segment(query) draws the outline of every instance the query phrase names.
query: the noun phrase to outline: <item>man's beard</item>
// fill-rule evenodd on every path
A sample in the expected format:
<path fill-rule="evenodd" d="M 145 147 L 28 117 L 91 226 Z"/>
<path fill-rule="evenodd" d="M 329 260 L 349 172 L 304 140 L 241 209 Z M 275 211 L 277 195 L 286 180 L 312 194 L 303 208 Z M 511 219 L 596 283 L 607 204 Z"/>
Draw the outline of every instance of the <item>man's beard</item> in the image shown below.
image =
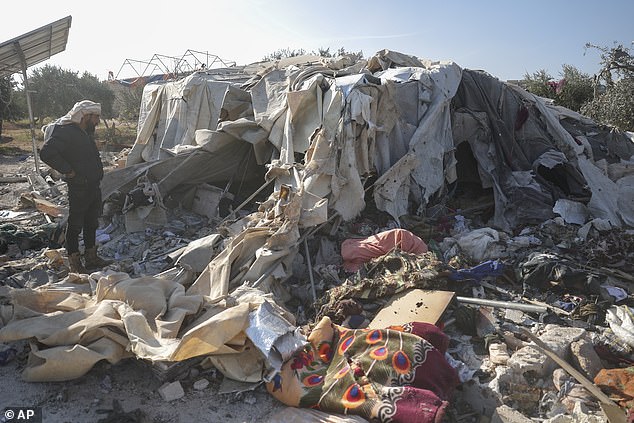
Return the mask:
<path fill-rule="evenodd" d="M 92 136 L 93 135 L 94 135 L 96 129 L 96 125 L 92 124 L 93 123 L 88 123 L 85 131 L 86 131 L 87 134 Z"/>

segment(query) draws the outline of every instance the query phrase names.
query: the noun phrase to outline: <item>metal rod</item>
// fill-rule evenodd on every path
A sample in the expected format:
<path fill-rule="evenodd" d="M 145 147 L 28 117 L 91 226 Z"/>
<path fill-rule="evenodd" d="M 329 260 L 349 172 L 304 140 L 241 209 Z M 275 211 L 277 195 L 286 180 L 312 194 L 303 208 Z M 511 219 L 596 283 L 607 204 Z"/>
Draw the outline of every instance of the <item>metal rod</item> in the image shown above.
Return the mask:
<path fill-rule="evenodd" d="M 544 306 L 533 305 L 513 302 L 502 301 L 485 299 L 457 296 L 455 301 L 462 303 L 486 306 L 497 308 L 502 308 L 519 310 L 527 312 L 542 313 L 547 312 L 548 308 Z"/>
<path fill-rule="evenodd" d="M 227 216 L 223 221 L 227 220 L 232 217 L 235 216 L 235 213 L 240 210 L 247 204 L 258 194 L 272 182 L 275 180 L 271 179 L 266 182 L 257 190 L 252 194 L 242 203 Z"/>
<path fill-rule="evenodd" d="M 28 82 L 27 71 L 27 65 L 25 57 L 20 45 L 17 41 L 13 43 L 16 51 L 20 59 L 22 67 L 23 80 L 24 84 L 24 90 L 25 90 L 29 116 L 30 129 L 32 141 L 32 145 L 35 162 L 35 171 L 40 175 L 40 168 L 35 137 L 34 120 Z"/>
<path fill-rule="evenodd" d="M 308 245 L 307 238 L 304 238 L 304 243 L 305 251 L 307 262 L 308 267 L 311 286 L 312 295 L 315 303 L 317 302 L 317 299 L 314 279 L 313 275 L 313 271 L 310 257 Z"/>
<path fill-rule="evenodd" d="M 267 270 L 267 271 L 262 274 L 251 286 L 252 288 L 256 288 L 266 279 L 270 276 L 283 259 L 283 257 L 276 260 L 275 260 Z"/>

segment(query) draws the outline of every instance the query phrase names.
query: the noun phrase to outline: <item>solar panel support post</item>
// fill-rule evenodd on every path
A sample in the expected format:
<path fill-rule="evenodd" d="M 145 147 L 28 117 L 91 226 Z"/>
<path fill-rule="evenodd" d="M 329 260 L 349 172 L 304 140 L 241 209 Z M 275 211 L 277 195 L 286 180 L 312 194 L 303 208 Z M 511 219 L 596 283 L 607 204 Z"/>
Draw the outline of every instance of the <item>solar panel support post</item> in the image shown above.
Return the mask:
<path fill-rule="evenodd" d="M 23 80 L 26 97 L 29 116 L 30 129 L 32 142 L 32 146 L 35 162 L 35 170 L 39 176 L 40 174 L 40 170 L 39 159 L 36 142 L 35 135 L 34 123 L 34 119 L 30 94 L 28 83 L 27 70 L 27 65 L 24 53 L 19 43 L 16 40 L 13 44 L 17 54 L 20 58 L 22 69 Z"/>

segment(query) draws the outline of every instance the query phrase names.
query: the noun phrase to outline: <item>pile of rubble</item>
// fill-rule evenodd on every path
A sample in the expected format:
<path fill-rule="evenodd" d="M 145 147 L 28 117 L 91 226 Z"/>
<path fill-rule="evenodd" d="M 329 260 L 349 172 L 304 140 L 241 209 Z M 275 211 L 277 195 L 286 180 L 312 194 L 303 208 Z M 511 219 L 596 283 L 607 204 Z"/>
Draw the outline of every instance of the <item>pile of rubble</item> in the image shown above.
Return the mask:
<path fill-rule="evenodd" d="M 479 421 L 482 415 L 497 421 L 621 421 L 632 405 L 629 380 L 634 344 L 630 291 L 634 280 L 634 143 L 631 135 L 606 128 L 482 72 L 463 69 L 453 63 L 431 62 L 385 50 L 366 61 L 304 57 L 246 67 L 252 73 L 239 84 L 202 71 L 179 81 L 146 86 L 137 138 L 122 167 L 120 157 L 106 158 L 111 164 L 101 187 L 107 204 L 98 236 L 101 254 L 115 259 L 113 266 L 90 275 L 68 274 L 63 241 L 65 186 L 52 175 L 28 177 L 29 188 L 19 201 L 28 215 L 2 210 L 3 274 L 0 339 L 9 348 L 12 342 L 31 339 L 31 358 L 22 375 L 28 381 L 62 381 L 82 376 L 102 359 L 114 363 L 133 356 L 164 370 L 180 363 L 218 369 L 226 379 L 261 385 L 286 404 L 303 408 L 305 421 L 332 421 L 345 413 L 381 421 Z M 334 415 L 314 415 L 311 407 Z M 417 398 L 418 410 L 404 398 Z"/>

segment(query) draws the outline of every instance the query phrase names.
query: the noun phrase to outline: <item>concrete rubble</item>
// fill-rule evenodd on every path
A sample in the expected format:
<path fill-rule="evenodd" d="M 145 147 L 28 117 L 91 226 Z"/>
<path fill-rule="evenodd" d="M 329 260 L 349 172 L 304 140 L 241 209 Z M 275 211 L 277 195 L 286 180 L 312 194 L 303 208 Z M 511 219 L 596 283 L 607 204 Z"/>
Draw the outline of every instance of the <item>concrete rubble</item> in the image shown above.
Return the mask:
<path fill-rule="evenodd" d="M 338 328 L 362 332 L 395 296 L 413 290 L 452 292 L 446 303 L 424 303 L 425 295 L 412 307 L 438 308 L 430 322 L 447 336 L 445 358 L 460 380 L 438 415 L 450 421 L 524 422 L 617 421 L 601 409 L 616 404 L 625 419 L 633 392 L 605 385 L 605 370 L 630 369 L 634 362 L 634 303 L 631 295 L 634 279 L 634 141 L 631 135 L 606 128 L 482 72 L 384 50 L 367 60 L 298 57 L 240 68 L 240 74 L 197 72 L 182 80 L 145 86 L 136 144 L 118 155 L 102 154 L 109 167 L 103 185 L 105 210 L 98 236 L 100 254 L 116 261 L 106 269 L 89 275 L 69 274 L 63 242 L 65 187 L 50 170 L 42 177 L 1 184 L 4 190 L 25 190 L 12 210 L 0 210 L 0 360 L 11 360 L 11 345 L 29 339 L 31 359 L 21 375 L 29 381 L 61 381 L 80 377 L 101 360 L 143 359 L 166 384 L 158 391 L 167 403 L 186 395 L 176 376 L 179 371 L 216 369 L 228 381 L 273 386 L 289 364 L 299 373 L 298 357 L 310 350 L 311 333 L 326 317 Z M 363 414 L 348 403 L 345 409 L 323 407 L 324 416 L 305 410 L 304 421 L 407 421 Z M 345 240 L 355 240 L 350 254 L 359 264 L 351 271 L 341 250 Z M 194 390 L 204 390 L 210 382 L 196 371 Z M 391 313 L 398 323 L 415 312 L 397 309 Z"/>

